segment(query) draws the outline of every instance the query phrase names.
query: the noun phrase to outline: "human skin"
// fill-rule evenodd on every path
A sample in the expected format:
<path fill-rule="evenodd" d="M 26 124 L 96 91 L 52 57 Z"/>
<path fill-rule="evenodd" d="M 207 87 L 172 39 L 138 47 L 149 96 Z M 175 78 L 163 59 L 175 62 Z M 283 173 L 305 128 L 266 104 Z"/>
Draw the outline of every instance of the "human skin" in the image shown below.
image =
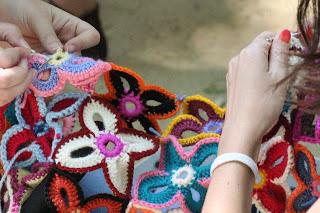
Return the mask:
<path fill-rule="evenodd" d="M 60 48 L 70 52 L 77 52 L 95 45 L 99 43 L 100 37 L 99 33 L 89 24 L 76 17 L 47 3 L 39 0 L 14 0 L 0 0 L 0 41 L 8 42 L 11 47 L 4 49 L 0 49 L 0 84 L 0 107 L 10 102 L 18 95 L 27 89 L 35 72 L 27 68 L 26 58 L 30 53 L 30 48 L 34 49 L 38 52 L 48 52 L 52 53 L 56 50 Z"/>
<path fill-rule="evenodd" d="M 246 154 L 257 162 L 261 138 L 276 121 L 280 114 L 286 97 L 287 87 L 288 82 L 278 83 L 288 75 L 288 58 L 290 35 L 289 30 L 285 30 L 276 35 L 271 32 L 264 32 L 254 39 L 252 43 L 241 51 L 239 55 L 230 60 L 227 78 L 227 109 L 225 122 L 219 146 L 218 155 L 226 153 L 235 152 Z M 250 212 L 252 200 L 252 193 L 254 181 L 254 177 L 252 171 L 246 166 L 240 163 L 233 162 L 224 164 L 216 169 L 212 174 L 212 178 L 204 205 L 203 209 L 203 213 L 221 212 L 228 213 Z M 271 38 L 274 38 L 272 42 L 267 41 Z"/>

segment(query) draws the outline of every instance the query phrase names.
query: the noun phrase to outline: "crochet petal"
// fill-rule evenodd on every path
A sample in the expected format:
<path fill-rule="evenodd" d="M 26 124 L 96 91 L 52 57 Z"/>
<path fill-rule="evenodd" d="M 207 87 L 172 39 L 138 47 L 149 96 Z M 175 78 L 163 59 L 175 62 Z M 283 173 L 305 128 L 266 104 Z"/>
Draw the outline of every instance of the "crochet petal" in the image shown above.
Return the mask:
<path fill-rule="evenodd" d="M 69 92 L 71 93 L 65 93 L 61 95 L 57 96 L 52 100 L 49 102 L 48 107 L 49 112 L 46 117 L 47 121 L 52 121 L 52 119 L 57 119 L 67 117 L 77 112 L 78 111 L 80 106 L 87 97 L 89 95 L 81 93 Z"/>
<path fill-rule="evenodd" d="M 127 146 L 126 147 L 126 152 L 129 153 L 134 153 L 138 156 L 141 155 L 145 156 L 147 153 L 151 154 L 156 152 L 158 148 L 159 140 L 156 138 L 142 133 L 138 131 L 128 129 L 126 130 L 121 130 L 118 135 L 121 139 Z"/>
<path fill-rule="evenodd" d="M 267 172 L 268 178 L 268 179 L 276 181 L 276 179 L 281 179 L 280 183 L 281 182 L 284 182 L 287 177 L 291 167 L 292 167 L 293 161 L 293 156 L 292 149 L 289 143 L 283 140 L 282 137 L 276 137 L 272 139 L 262 147 L 259 158 L 259 165 Z"/>
<path fill-rule="evenodd" d="M 118 130 L 119 126 L 119 119 L 113 107 L 101 99 L 96 97 L 92 97 L 91 99 L 87 99 L 85 100 L 79 113 L 80 116 L 79 121 L 80 119 L 80 124 L 82 127 L 86 127 L 88 129 L 97 136 L 102 129 L 106 132 L 110 132 L 114 133 Z M 97 126 L 97 121 L 101 123 L 101 127 Z"/>
<path fill-rule="evenodd" d="M 135 120 L 127 120 L 127 124 L 129 128 L 135 129 L 138 130 L 142 130 L 141 128 L 139 129 L 136 125 L 135 127 L 134 123 L 137 122 L 143 127 L 143 129 L 146 133 L 154 135 L 154 132 L 150 130 L 153 129 L 157 131 L 157 132 L 161 132 L 159 125 L 156 120 L 152 118 L 148 118 L 142 115 Z"/>
<path fill-rule="evenodd" d="M 47 198 L 46 200 L 50 207 L 54 210 L 61 212 L 72 212 L 77 210 L 80 206 L 80 202 L 83 198 L 82 194 L 81 189 L 77 183 L 67 175 L 55 169 L 49 175 L 48 181 L 48 185 L 45 192 Z"/>
<path fill-rule="evenodd" d="M 264 212 L 281 213 L 285 212 L 286 205 L 286 201 L 287 197 L 286 192 L 282 186 L 277 185 L 270 182 L 268 182 L 266 186 L 261 190 L 258 190 L 254 193 L 256 193 L 253 198 L 253 201 L 256 205 L 259 210 Z"/>
<path fill-rule="evenodd" d="M 17 119 L 20 125 L 21 124 L 26 124 L 32 126 L 30 127 L 34 127 L 35 124 L 40 121 L 44 121 L 44 118 L 47 113 L 47 108 L 43 97 L 36 97 L 34 93 L 28 90 L 29 91 L 26 91 L 27 95 L 25 97 L 24 94 L 17 97 L 15 103 L 15 108 Z M 20 107 L 20 105 L 24 98 L 27 100 L 24 100 L 26 103 L 24 107 Z"/>
<path fill-rule="evenodd" d="M 203 124 L 195 117 L 192 115 L 185 114 L 175 117 L 173 120 L 168 126 L 166 130 L 164 131 L 163 136 L 166 137 L 170 135 L 172 135 L 179 139 L 180 144 L 186 146 L 195 144 L 198 141 L 205 138 L 210 137 L 217 137 L 220 135 L 213 133 L 209 133 L 203 132 Z M 188 133 L 192 133 L 190 132 L 194 133 L 194 134 L 186 136 L 183 134 Z"/>
<path fill-rule="evenodd" d="M 172 142 L 167 142 L 167 143 L 162 145 L 160 161 L 160 168 L 165 170 L 166 171 L 171 172 L 171 171 L 181 167 L 188 163 L 186 163 L 185 159 L 184 161 L 177 151 L 176 148 Z M 183 148 L 181 147 L 179 148 L 183 150 Z"/>
<path fill-rule="evenodd" d="M 54 154 L 54 159 L 58 167 L 67 171 L 82 172 L 90 171 L 98 168 L 105 157 L 100 153 L 100 152 L 95 143 L 95 136 L 88 134 L 75 133 L 70 135 L 59 143 Z"/>
<path fill-rule="evenodd" d="M 289 209 L 291 209 L 293 213 L 294 212 L 306 212 L 318 199 L 318 197 L 313 195 L 311 189 L 307 189 L 303 191 L 298 193 L 295 193 L 292 195 L 291 202 L 289 202 Z"/>
<path fill-rule="evenodd" d="M 105 74 L 104 77 L 105 83 L 108 88 L 109 92 L 113 97 L 113 99 L 120 98 L 125 94 L 134 93 L 134 95 L 139 95 L 140 91 L 143 86 L 143 80 L 138 74 L 127 68 L 112 64 L 112 70 Z"/>
<path fill-rule="evenodd" d="M 7 131 L 3 136 L 1 142 L 1 154 L 2 162 L 6 165 L 7 162 L 11 160 L 16 153 L 18 151 L 22 148 L 20 147 L 25 147 L 29 145 L 33 142 L 35 141 L 35 137 L 33 133 L 33 132 L 28 129 L 23 128 L 22 126 L 14 126 L 7 130 Z M 21 161 L 25 161 L 31 158 L 32 154 L 32 153 L 28 152 L 24 152 L 18 157 L 17 162 Z"/>
<path fill-rule="evenodd" d="M 159 172 L 150 172 L 145 174 L 141 177 L 138 187 L 137 185 L 138 192 L 137 196 L 138 200 L 149 203 L 152 205 L 153 204 L 159 207 L 167 207 L 175 196 L 177 194 L 178 190 L 176 187 L 172 186 L 170 177 L 163 173 Z"/>
<path fill-rule="evenodd" d="M 50 95 L 56 94 L 61 90 L 62 90 L 65 83 L 65 78 L 61 78 L 58 74 L 57 68 L 54 66 L 50 64 L 48 64 L 46 59 L 45 58 L 38 55 L 33 55 L 28 58 L 29 67 L 35 70 L 36 72 L 36 77 L 33 78 L 32 83 L 29 88 L 34 91 L 34 93 L 40 96 L 45 97 L 52 96 Z M 45 73 L 43 72 L 49 73 L 49 77 L 45 80 L 40 78 L 41 74 Z"/>
<path fill-rule="evenodd" d="M 179 104 L 177 98 L 176 100 L 176 95 L 175 95 L 168 91 L 160 87 L 151 85 L 153 86 L 146 86 L 144 91 L 142 92 L 140 97 L 142 102 L 146 109 L 145 108 L 145 113 L 146 113 L 152 117 L 159 119 L 163 119 L 168 118 L 176 114 L 179 108 Z"/>
<path fill-rule="evenodd" d="M 132 179 L 132 172 L 131 170 L 129 174 L 130 163 L 131 164 L 129 155 L 125 153 L 123 153 L 120 157 L 110 158 L 106 158 L 105 163 L 106 161 L 106 168 L 105 172 L 107 181 L 110 186 L 110 187 L 115 194 L 119 196 L 124 195 L 128 195 L 131 189 Z"/>
<path fill-rule="evenodd" d="M 117 213 L 124 212 L 124 210 L 128 202 L 126 201 L 110 195 L 104 194 L 99 194 L 88 198 L 83 205 L 81 209 L 82 211 L 80 212 L 91 212 L 96 209 L 99 208 L 106 208 L 107 212 L 110 213 Z"/>
<path fill-rule="evenodd" d="M 193 96 L 189 96 L 185 98 L 182 104 L 183 106 L 183 112 L 186 114 L 190 114 L 196 117 L 203 123 L 205 123 L 210 120 L 212 121 L 217 120 L 221 120 L 224 118 L 225 110 L 221 108 L 212 101 L 209 99 L 199 95 L 195 95 Z M 199 110 L 203 110 L 206 114 L 207 116 L 202 115 Z"/>
<path fill-rule="evenodd" d="M 217 138 L 212 138 L 212 143 L 206 143 L 199 147 L 196 152 L 193 156 L 191 162 L 192 165 L 196 168 L 201 167 L 205 160 L 206 160 L 211 156 L 213 156 L 217 154 L 218 148 L 218 143 L 216 143 L 214 139 L 216 139 Z M 207 138 L 208 141 L 210 141 L 210 138 Z M 204 139 L 201 141 L 205 140 L 207 139 Z M 210 177 L 210 174 L 209 175 Z"/>
<path fill-rule="evenodd" d="M 182 188 L 181 191 L 186 201 L 185 204 L 188 209 L 192 212 L 201 212 L 202 207 L 204 202 L 207 190 L 207 189 L 202 186 L 196 182 L 189 188 Z"/>

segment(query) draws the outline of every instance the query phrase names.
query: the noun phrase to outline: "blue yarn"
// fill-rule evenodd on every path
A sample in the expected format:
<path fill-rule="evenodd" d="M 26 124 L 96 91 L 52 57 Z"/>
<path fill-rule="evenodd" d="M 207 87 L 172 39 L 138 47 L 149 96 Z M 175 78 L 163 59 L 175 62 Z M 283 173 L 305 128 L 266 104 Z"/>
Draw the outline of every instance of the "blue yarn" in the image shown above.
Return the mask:
<path fill-rule="evenodd" d="M 223 121 L 221 121 L 215 120 L 217 121 L 212 120 L 214 121 L 209 121 L 203 128 L 203 132 L 209 133 L 213 133 L 220 134 L 222 133 Z"/>
<path fill-rule="evenodd" d="M 163 204 L 171 200 L 175 194 L 179 191 L 182 193 L 185 199 L 187 207 L 189 208 L 191 212 L 201 212 L 207 190 L 207 189 L 198 183 L 198 181 L 210 177 L 210 165 L 202 165 L 206 159 L 213 155 L 217 154 L 218 144 L 215 143 L 205 144 L 200 147 L 189 163 L 181 159 L 174 146 L 170 141 L 165 145 L 164 162 L 166 175 L 151 176 L 144 178 L 141 182 L 139 186 L 138 193 L 138 198 L 143 201 L 154 204 Z M 172 183 L 172 178 L 176 170 L 187 165 L 191 166 L 195 172 L 195 180 L 191 181 L 187 186 L 177 186 Z M 198 200 L 194 200 L 192 191 L 196 191 L 199 195 Z"/>
<path fill-rule="evenodd" d="M 35 136 L 38 137 L 42 136 L 47 133 L 48 129 L 53 129 L 56 135 L 60 134 L 60 137 L 54 137 L 52 142 L 50 155 L 47 159 L 43 153 L 40 146 L 37 144 L 29 145 L 33 147 L 32 152 L 33 156 L 29 159 L 24 161 L 16 162 L 13 166 L 20 167 L 27 167 L 32 165 L 35 161 L 44 162 L 52 162 L 52 156 L 55 148 L 57 144 L 61 141 L 63 134 L 62 130 L 62 126 L 57 120 L 61 118 L 67 117 L 77 112 L 81 105 L 88 95 L 81 93 L 70 92 L 58 96 L 53 99 L 47 106 L 43 97 L 36 97 L 38 107 L 37 111 L 38 110 L 43 117 L 43 120 L 41 120 L 35 125 L 33 129 L 28 125 L 24 119 L 21 111 L 20 104 L 23 98 L 23 95 L 18 96 L 15 101 L 15 110 L 18 124 L 13 126 L 6 131 L 2 138 L 0 147 L 1 151 L 1 158 L 4 165 L 6 167 L 10 161 L 7 158 L 7 145 L 10 138 L 15 135 L 25 130 L 29 130 L 33 131 Z M 62 110 L 57 112 L 53 112 L 51 111 L 55 104 L 65 99 L 75 99 L 75 101 L 73 104 Z"/>
<path fill-rule="evenodd" d="M 75 73 L 79 73 L 87 70 L 95 66 L 97 62 L 92 59 L 87 58 L 80 63 L 79 64 L 73 63 L 74 61 L 84 59 L 74 54 L 70 54 L 70 57 L 58 67 L 58 68 L 63 70 L 67 72 Z"/>
<path fill-rule="evenodd" d="M 47 64 L 39 64 L 36 63 L 32 64 L 32 69 L 36 70 L 36 74 L 37 76 L 42 73 L 48 70 L 50 70 L 50 74 L 48 79 L 46 80 L 41 80 L 38 78 L 33 78 L 32 84 L 37 88 L 43 91 L 49 91 L 53 89 L 58 83 L 59 82 L 58 78 L 58 72 L 56 68 L 52 65 L 45 63 Z"/>

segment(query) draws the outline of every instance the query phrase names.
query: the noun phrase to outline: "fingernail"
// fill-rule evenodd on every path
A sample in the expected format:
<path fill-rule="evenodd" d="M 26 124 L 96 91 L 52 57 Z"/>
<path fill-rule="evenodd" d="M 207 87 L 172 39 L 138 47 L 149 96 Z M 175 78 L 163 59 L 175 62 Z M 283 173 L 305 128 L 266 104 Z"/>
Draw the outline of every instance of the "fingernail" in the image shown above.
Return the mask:
<path fill-rule="evenodd" d="M 283 42 L 288 43 L 289 43 L 291 38 L 291 34 L 289 30 L 286 29 L 284 30 L 280 33 L 280 38 Z"/>
<path fill-rule="evenodd" d="M 65 48 L 65 49 L 67 52 L 71 52 L 72 53 L 76 51 L 76 47 L 74 45 L 70 44 L 71 45 L 67 45 Z"/>
<path fill-rule="evenodd" d="M 28 49 L 31 49 L 30 45 L 23 39 L 20 39 L 20 44 L 23 48 L 24 47 Z"/>

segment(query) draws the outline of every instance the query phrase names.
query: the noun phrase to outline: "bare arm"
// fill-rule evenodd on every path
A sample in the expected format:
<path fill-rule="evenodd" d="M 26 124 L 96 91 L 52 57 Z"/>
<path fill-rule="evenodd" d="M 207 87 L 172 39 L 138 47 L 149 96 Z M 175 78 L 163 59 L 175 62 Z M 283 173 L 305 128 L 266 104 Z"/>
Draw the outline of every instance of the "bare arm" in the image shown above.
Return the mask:
<path fill-rule="evenodd" d="M 275 123 L 281 112 L 286 95 L 287 82 L 277 85 L 287 74 L 288 67 L 287 67 L 290 33 L 286 30 L 276 36 L 273 42 L 267 42 L 268 38 L 274 37 L 274 33 L 266 32 L 261 34 L 247 47 L 237 56 L 230 61 L 227 79 L 227 87 L 228 97 L 226 119 L 219 147 L 218 155 L 231 152 L 236 152 L 245 154 L 257 161 L 261 139 L 265 132 Z M 250 212 L 254 177 L 250 169 L 244 165 L 235 162 L 225 164 L 219 167 L 213 173 L 213 177 L 207 195 L 203 210 L 203 213 L 221 212 L 228 213 Z"/>

